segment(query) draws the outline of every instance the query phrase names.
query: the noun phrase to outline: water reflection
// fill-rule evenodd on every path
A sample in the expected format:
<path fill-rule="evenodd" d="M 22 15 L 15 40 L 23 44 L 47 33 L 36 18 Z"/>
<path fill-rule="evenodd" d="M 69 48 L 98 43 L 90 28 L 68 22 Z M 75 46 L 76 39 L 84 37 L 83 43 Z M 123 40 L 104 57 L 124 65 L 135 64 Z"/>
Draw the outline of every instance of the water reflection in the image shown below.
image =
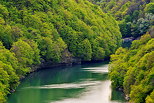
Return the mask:
<path fill-rule="evenodd" d="M 110 99 L 110 95 L 108 94 L 111 94 L 110 87 L 108 85 L 110 85 L 110 81 L 106 80 L 107 81 L 100 82 L 99 85 L 94 85 L 90 87 L 87 88 L 87 91 L 85 91 L 79 95 L 81 96 L 77 98 L 71 98 L 67 99 L 69 98 L 60 101 L 54 102 L 53 103 L 109 103 Z M 104 85 L 105 83 L 106 85 Z M 51 103 L 53 102 L 49 102 Z"/>
<path fill-rule="evenodd" d="M 108 70 L 108 66 L 107 64 L 99 63 L 93 63 L 95 64 L 77 65 L 79 66 L 67 67 L 60 67 L 58 68 L 41 70 L 41 71 L 30 74 L 25 80 L 24 79 L 18 88 L 17 88 L 16 92 L 10 95 L 8 101 L 8 103 L 120 103 L 124 102 L 124 99 L 121 92 L 113 91 L 112 91 L 110 87 L 111 83 L 108 79 L 108 75 L 107 74 Z"/>
<path fill-rule="evenodd" d="M 100 75 L 100 73 L 107 74 L 108 73 L 108 69 L 106 68 L 108 68 L 108 64 L 105 64 L 105 65 L 98 67 L 92 67 L 82 68 L 83 70 L 88 71 L 95 73 L 99 73 Z"/>
<path fill-rule="evenodd" d="M 74 83 L 70 83 L 56 84 L 49 85 L 39 86 L 34 86 L 22 88 L 25 89 L 70 89 L 74 88 L 72 89 L 77 88 L 84 88 L 88 86 L 99 85 L 100 83 L 100 81 L 82 81 L 84 82 Z"/>

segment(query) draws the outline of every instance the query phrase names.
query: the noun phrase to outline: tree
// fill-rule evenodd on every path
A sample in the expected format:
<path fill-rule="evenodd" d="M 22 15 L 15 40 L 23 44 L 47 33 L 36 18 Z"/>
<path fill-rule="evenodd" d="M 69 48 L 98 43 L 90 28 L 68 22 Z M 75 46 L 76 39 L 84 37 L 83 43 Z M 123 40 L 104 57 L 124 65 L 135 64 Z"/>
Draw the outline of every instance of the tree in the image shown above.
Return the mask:
<path fill-rule="evenodd" d="M 46 37 L 45 37 L 41 40 L 39 40 L 39 49 L 41 50 L 41 54 L 46 61 L 52 61 L 53 63 L 57 63 L 61 62 L 61 59 L 63 51 L 67 48 L 67 46 L 64 41 L 60 38 L 56 39 L 58 40 L 52 41 L 50 38 Z"/>
<path fill-rule="evenodd" d="M 26 39 L 24 41 L 29 44 L 33 51 L 34 52 L 33 57 L 33 65 L 37 65 L 40 64 L 40 50 L 38 48 L 38 44 L 32 40 Z"/>
<path fill-rule="evenodd" d="M 146 102 L 147 103 L 153 103 L 154 101 L 154 90 L 148 97 L 147 95 Z"/>
<path fill-rule="evenodd" d="M 77 53 L 78 57 L 79 57 L 85 61 L 90 61 L 92 57 L 92 50 L 91 45 L 88 39 L 83 40 L 78 46 L 78 50 Z"/>
<path fill-rule="evenodd" d="M 9 93 L 9 82 L 8 81 L 9 81 L 9 77 L 6 71 L 4 71 L 4 69 L 2 67 L 0 67 L 0 99 L 2 102 L 6 102 L 5 98 L 6 98 L 6 95 Z M 1 66 L 1 65 L 0 65 Z"/>
<path fill-rule="evenodd" d="M 111 63 L 109 66 L 109 75 L 112 82 L 112 86 L 115 88 L 123 88 L 126 95 L 128 95 L 130 98 L 130 102 L 139 103 L 144 103 L 145 101 L 148 103 L 152 103 L 152 98 L 154 97 L 151 98 L 150 94 L 153 95 L 152 92 L 154 89 L 154 58 L 154 50 L 153 52 L 154 44 L 154 40 L 149 34 L 145 34 L 138 40 L 133 41 L 131 48 L 127 50 L 125 49 L 119 48 L 114 55 L 111 55 Z"/>
<path fill-rule="evenodd" d="M 24 75 L 31 70 L 30 69 L 29 67 L 33 65 L 34 64 L 34 60 L 33 60 L 35 52 L 34 54 L 34 52 L 30 45 L 24 41 L 20 39 L 21 40 L 19 40 L 13 44 L 12 49 L 11 47 L 11 51 L 16 55 L 14 56 L 18 59 L 18 63 L 19 61 L 21 68 L 22 66 L 21 73 L 23 75 Z"/>
<path fill-rule="evenodd" d="M 0 3 L 0 62 L 2 66 L 2 74 L 8 75 L 5 80 L 9 85 L 7 86 L 0 82 L 0 97 L 0 101 L 3 101 L 5 96 L 10 92 L 7 91 L 15 89 L 18 84 L 19 79 L 26 75 L 28 72 L 33 71 L 33 67 L 45 62 L 50 62 L 51 64 L 60 63 L 71 63 L 73 58 L 76 58 L 83 61 L 97 60 L 101 60 L 108 56 L 112 53 L 120 46 L 121 42 L 121 34 L 119 28 L 115 19 L 110 15 L 103 13 L 101 9 L 96 5 L 91 4 L 89 1 L 79 0 L 18 0 L 1 0 Z M 114 6 L 115 2 L 112 2 L 109 6 L 110 9 Z M 124 9 L 127 9 L 125 5 Z"/>
<path fill-rule="evenodd" d="M 2 16 L 3 17 L 6 19 L 8 17 L 9 13 L 6 7 L 5 6 L 0 4 L 0 13 Z"/>
<path fill-rule="evenodd" d="M 7 25 L 0 25 L 0 32 L 1 30 L 0 34 L 0 38 L 4 45 L 7 49 L 11 49 L 10 48 L 13 42 L 13 40 L 11 32 L 11 26 Z"/>
<path fill-rule="evenodd" d="M 145 8 L 145 12 L 154 14 L 154 3 L 151 3 L 147 4 Z"/>

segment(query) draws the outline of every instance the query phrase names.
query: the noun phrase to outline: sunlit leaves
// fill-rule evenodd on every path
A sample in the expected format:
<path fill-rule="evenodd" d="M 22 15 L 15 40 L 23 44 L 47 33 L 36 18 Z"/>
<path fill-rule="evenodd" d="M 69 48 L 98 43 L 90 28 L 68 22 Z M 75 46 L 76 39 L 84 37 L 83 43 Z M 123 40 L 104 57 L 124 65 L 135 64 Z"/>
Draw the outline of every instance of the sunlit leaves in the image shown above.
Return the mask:
<path fill-rule="evenodd" d="M 150 3 L 146 5 L 145 10 L 147 13 L 151 13 L 154 14 L 154 3 Z"/>
<path fill-rule="evenodd" d="M 129 96 L 130 96 L 130 101 L 136 103 L 141 103 L 146 101 L 148 103 L 153 103 L 151 95 L 150 97 L 150 92 L 152 96 L 153 95 L 152 92 L 154 89 L 154 47 L 154 39 L 149 36 L 151 35 L 147 34 L 145 35 L 143 35 L 140 40 L 137 40 L 133 41 L 133 43 L 130 49 L 128 50 L 121 48 L 118 49 L 114 55 L 111 55 L 110 74 L 110 79 L 111 77 L 113 87 L 118 88 L 116 87 L 124 88 L 124 92 Z"/>
<path fill-rule="evenodd" d="M 117 23 L 112 16 L 104 13 L 102 11 L 99 7 L 93 4 L 86 0 L 6 0 L 2 0 L 0 6 L 0 66 L 1 70 L 0 73 L 4 74 L 6 75 L 0 75 L 0 102 L 5 100 L 4 97 L 8 94 L 10 90 L 13 91 L 17 87 L 19 79 L 27 74 L 28 72 L 33 71 L 34 67 L 42 63 L 48 62 L 52 64 L 59 63 L 72 63 L 74 59 L 85 61 L 98 60 L 102 60 L 107 57 L 117 49 L 121 44 L 121 35 Z"/>

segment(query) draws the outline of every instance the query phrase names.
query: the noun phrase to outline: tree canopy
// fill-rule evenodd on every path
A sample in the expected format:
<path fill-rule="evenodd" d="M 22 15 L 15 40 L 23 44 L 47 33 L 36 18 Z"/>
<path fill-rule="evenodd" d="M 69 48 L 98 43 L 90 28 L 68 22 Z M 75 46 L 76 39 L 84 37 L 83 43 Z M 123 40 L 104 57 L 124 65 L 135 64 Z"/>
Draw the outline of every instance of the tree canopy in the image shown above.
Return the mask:
<path fill-rule="evenodd" d="M 108 13 L 113 16 L 115 17 L 118 22 L 122 36 L 125 37 L 131 37 L 131 36 L 135 38 L 139 37 L 144 34 L 154 25 L 154 20 L 153 22 L 154 16 L 154 1 L 152 0 L 88 0 L 100 6 L 104 12 Z"/>
<path fill-rule="evenodd" d="M 121 44 L 121 35 L 120 30 L 116 21 L 111 15 L 106 14 L 102 12 L 101 8 L 93 4 L 86 0 L 1 0 L 0 3 L 0 89 L 0 101 L 5 101 L 5 98 L 9 92 L 15 89 L 19 83 L 19 79 L 26 75 L 28 72 L 32 71 L 34 66 L 38 65 L 45 62 L 57 63 L 61 63 L 66 62 L 66 58 L 77 58 L 83 61 L 102 60 L 107 57 L 115 51 Z"/>
<path fill-rule="evenodd" d="M 154 40 L 149 34 L 145 34 L 147 35 L 143 35 L 140 40 L 134 40 L 130 49 L 120 48 L 118 49 L 114 55 L 111 55 L 111 62 L 109 68 L 110 72 L 109 74 L 112 82 L 113 88 L 123 88 L 126 95 L 127 95 L 130 97 L 130 101 L 136 103 L 152 103 L 154 99 L 153 100 L 154 83 Z"/>

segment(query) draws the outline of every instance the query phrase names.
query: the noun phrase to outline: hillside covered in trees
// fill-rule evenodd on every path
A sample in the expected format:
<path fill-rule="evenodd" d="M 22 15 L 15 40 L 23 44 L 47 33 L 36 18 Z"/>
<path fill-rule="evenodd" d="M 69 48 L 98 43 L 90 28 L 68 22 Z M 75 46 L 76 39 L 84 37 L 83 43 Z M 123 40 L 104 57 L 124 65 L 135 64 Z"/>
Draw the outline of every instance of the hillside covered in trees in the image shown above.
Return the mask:
<path fill-rule="evenodd" d="M 112 83 L 113 88 L 120 88 L 124 89 L 124 93 L 128 96 L 126 97 L 130 97 L 130 101 L 134 103 L 154 103 L 154 38 L 150 38 L 152 37 L 147 33 L 147 34 L 142 36 L 140 40 L 134 40 L 130 49 L 120 48 L 118 49 L 114 55 L 111 55 L 111 62 L 109 67 L 110 73 L 109 73 Z"/>
<path fill-rule="evenodd" d="M 121 34 L 118 26 L 115 20 L 111 16 L 104 13 L 102 11 L 99 7 L 93 4 L 86 0 L 0 0 L 0 101 L 5 102 L 7 94 L 14 90 L 19 84 L 19 79 L 25 75 L 32 70 L 34 66 L 41 64 L 42 62 L 61 63 L 66 63 L 68 62 L 67 58 L 76 58 L 81 59 L 81 61 L 101 60 L 107 57 L 115 51 L 121 44 Z"/>
<path fill-rule="evenodd" d="M 120 47 L 116 52 L 115 54 L 111 55 L 111 61 L 109 67 L 109 76 L 112 82 L 112 86 L 114 89 L 123 90 L 128 100 L 129 98 L 131 103 L 154 103 L 154 37 L 154 32 L 153 34 L 154 28 L 154 1 L 152 0 L 88 0 L 95 4 L 99 5 L 105 13 L 109 13 L 108 14 L 113 16 L 118 22 L 119 27 L 123 38 L 128 37 L 132 37 L 140 39 L 138 40 L 134 40 L 130 48 L 124 48 Z"/>
<path fill-rule="evenodd" d="M 128 37 L 133 36 L 135 38 L 140 36 L 146 33 L 154 24 L 154 0 L 88 0 L 98 5 L 102 8 L 103 11 L 111 15 L 116 18 L 117 21 L 118 19 L 118 22 L 122 36 L 124 37 Z"/>

